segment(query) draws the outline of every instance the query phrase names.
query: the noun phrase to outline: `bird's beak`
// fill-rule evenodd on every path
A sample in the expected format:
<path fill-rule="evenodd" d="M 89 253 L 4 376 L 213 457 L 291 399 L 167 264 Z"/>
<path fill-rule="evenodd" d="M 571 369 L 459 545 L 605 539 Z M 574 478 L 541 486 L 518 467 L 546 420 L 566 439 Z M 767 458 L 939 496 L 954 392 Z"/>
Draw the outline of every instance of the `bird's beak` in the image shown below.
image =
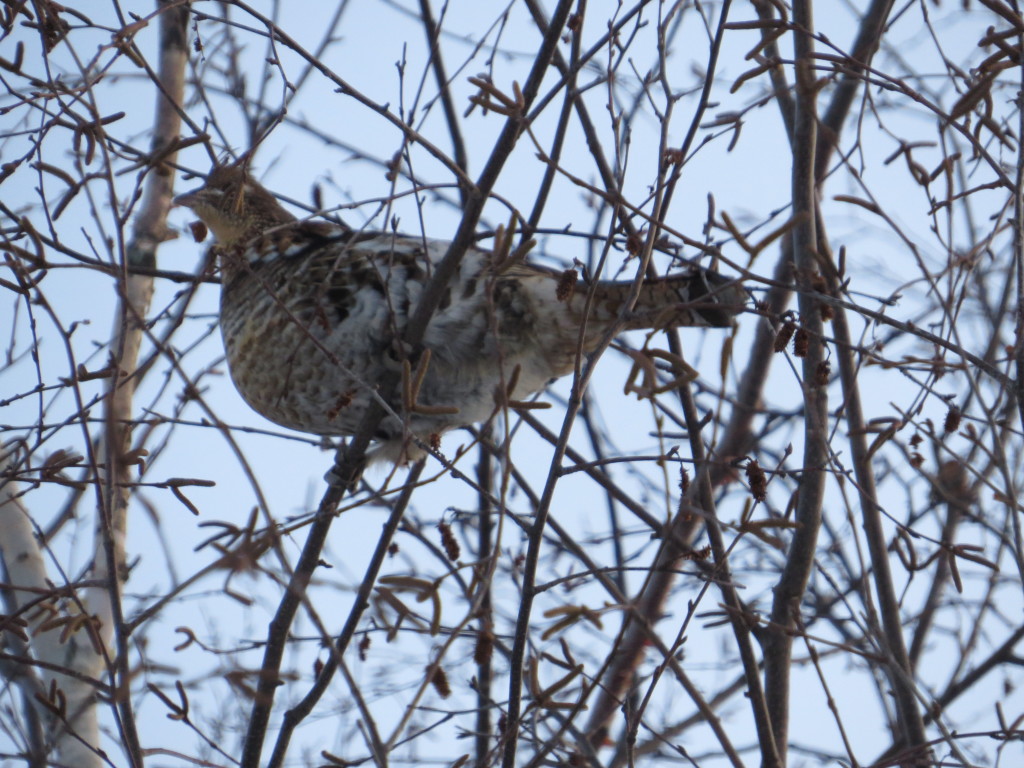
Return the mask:
<path fill-rule="evenodd" d="M 194 203 L 201 188 L 198 188 L 193 190 L 183 193 L 173 198 L 172 203 L 175 206 L 182 206 L 192 208 Z"/>

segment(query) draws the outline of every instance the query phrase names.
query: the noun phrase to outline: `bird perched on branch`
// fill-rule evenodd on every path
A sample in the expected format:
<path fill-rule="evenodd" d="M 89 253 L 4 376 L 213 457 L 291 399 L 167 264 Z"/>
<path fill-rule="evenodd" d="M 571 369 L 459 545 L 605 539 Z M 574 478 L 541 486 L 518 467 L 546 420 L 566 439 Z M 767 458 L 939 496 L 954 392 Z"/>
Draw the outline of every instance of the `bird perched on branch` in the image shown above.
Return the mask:
<path fill-rule="evenodd" d="M 528 263 L 502 248 L 491 251 L 469 247 L 422 336 L 422 350 L 410 350 L 403 342 L 407 324 L 436 266 L 449 248 L 449 242 L 377 232 L 356 232 L 326 221 L 299 221 L 250 176 L 242 163 L 215 167 L 202 187 L 177 197 L 175 203 L 189 207 L 215 235 L 222 280 L 220 320 L 231 376 L 242 397 L 259 413 L 282 426 L 320 435 L 352 435 L 374 396 L 383 397 L 393 412 L 379 423 L 377 457 L 399 462 L 421 453 L 414 443 L 434 444 L 445 430 L 486 420 L 509 403 L 515 407 L 552 380 L 572 372 L 578 355 L 591 353 L 619 318 L 633 286 L 630 282 L 579 283 L 575 270 L 561 272 Z M 747 299 L 738 284 L 705 269 L 643 283 L 633 310 L 625 315 L 622 330 L 684 326 L 729 327 Z M 401 374 L 402 384 L 395 392 L 377 391 L 389 370 Z"/>

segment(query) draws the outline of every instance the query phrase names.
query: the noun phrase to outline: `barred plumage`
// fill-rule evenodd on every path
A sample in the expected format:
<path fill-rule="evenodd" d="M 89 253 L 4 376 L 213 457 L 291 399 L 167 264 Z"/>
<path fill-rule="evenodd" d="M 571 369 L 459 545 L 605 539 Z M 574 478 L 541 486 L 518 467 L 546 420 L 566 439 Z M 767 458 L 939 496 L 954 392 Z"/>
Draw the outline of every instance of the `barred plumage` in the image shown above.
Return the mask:
<path fill-rule="evenodd" d="M 357 233 L 327 222 L 298 221 L 238 165 L 215 167 L 204 186 L 175 199 L 192 210 L 216 235 L 222 279 L 221 326 L 232 380 L 246 401 L 263 416 L 283 426 L 320 435 L 353 435 L 379 381 L 387 371 L 401 368 L 405 354 L 399 341 L 434 267 L 448 249 L 448 242 L 383 233 Z M 562 273 L 523 262 L 497 264 L 493 252 L 470 248 L 424 333 L 423 346 L 431 355 L 412 412 L 405 412 L 401 397 L 382 392 L 405 422 L 386 417 L 380 426 L 378 456 L 396 461 L 414 454 L 407 439 L 411 433 L 425 442 L 447 430 L 489 419 L 503 398 L 523 399 L 574 369 L 588 290 L 571 272 Z M 707 270 L 696 271 L 645 283 L 626 327 L 729 326 L 747 299 L 739 285 Z M 581 345 L 584 353 L 590 352 L 617 318 L 630 289 L 629 282 L 599 281 Z"/>

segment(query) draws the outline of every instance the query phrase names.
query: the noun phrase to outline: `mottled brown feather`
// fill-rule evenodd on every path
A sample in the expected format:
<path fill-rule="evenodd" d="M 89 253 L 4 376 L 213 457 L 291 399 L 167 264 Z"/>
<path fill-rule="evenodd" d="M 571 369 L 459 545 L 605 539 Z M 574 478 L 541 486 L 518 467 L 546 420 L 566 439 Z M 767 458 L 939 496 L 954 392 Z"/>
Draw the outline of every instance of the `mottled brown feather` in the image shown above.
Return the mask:
<path fill-rule="evenodd" d="M 320 435 L 353 435 L 379 381 L 386 372 L 400 370 L 405 353 L 399 341 L 435 264 L 447 250 L 448 242 L 383 233 L 356 233 L 331 223 L 298 220 L 238 164 L 214 168 L 204 185 L 175 199 L 193 210 L 215 235 L 222 273 L 221 326 L 232 379 L 245 400 L 262 415 L 283 426 Z M 409 435 L 426 442 L 446 430 L 488 419 L 508 398 L 523 400 L 553 380 L 574 370 L 589 291 L 594 290 L 581 349 L 588 354 L 619 318 L 632 288 L 631 282 L 566 283 L 568 274 L 527 263 L 497 264 L 491 251 L 473 248 L 466 253 L 424 335 L 424 345 L 432 354 L 412 412 L 405 411 L 400 397 L 391 396 L 390 405 L 403 419 L 386 418 L 380 427 L 381 457 L 397 461 L 409 456 Z M 624 329 L 688 326 L 730 326 L 747 299 L 739 285 L 709 271 L 696 270 L 643 284 L 633 312 L 624 317 Z"/>

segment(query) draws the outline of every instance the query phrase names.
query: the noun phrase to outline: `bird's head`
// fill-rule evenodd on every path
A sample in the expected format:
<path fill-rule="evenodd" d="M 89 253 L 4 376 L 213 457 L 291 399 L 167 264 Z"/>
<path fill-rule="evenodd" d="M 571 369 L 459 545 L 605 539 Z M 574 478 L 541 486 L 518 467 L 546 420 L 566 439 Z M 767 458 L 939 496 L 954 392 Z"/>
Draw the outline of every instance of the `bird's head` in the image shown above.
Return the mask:
<path fill-rule="evenodd" d="M 222 246 L 230 246 L 256 238 L 271 228 L 296 221 L 295 217 L 280 205 L 270 192 L 250 178 L 245 168 L 240 164 L 216 166 L 208 176 L 205 185 L 176 197 L 173 203 L 190 208 L 209 228 Z"/>

